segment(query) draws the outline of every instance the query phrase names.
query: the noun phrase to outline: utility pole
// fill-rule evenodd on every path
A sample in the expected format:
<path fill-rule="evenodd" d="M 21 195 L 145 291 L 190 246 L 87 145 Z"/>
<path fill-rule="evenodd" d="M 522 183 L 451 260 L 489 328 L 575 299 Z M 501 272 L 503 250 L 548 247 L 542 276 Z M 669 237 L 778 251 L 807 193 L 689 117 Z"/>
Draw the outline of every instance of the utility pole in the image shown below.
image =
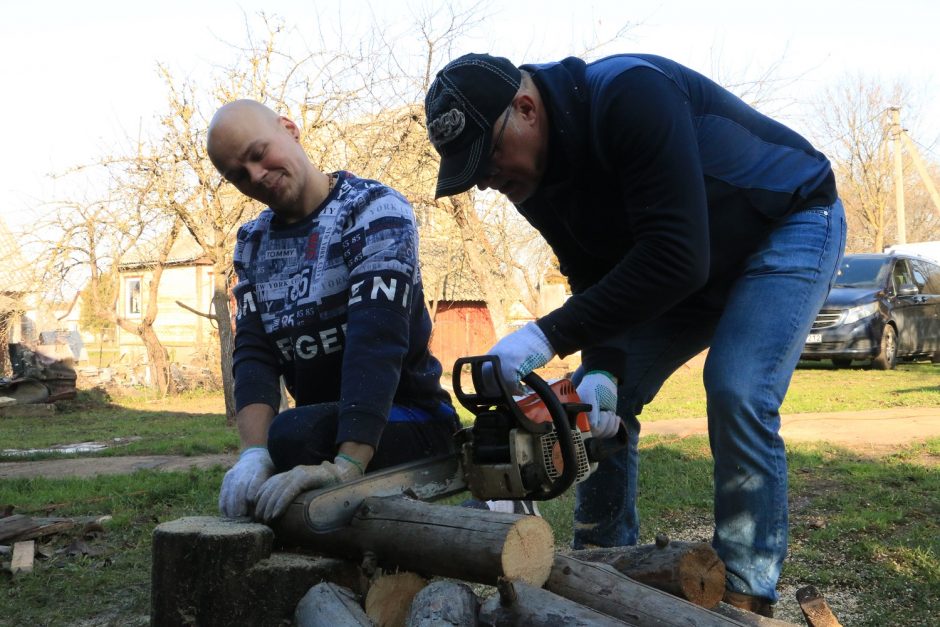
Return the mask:
<path fill-rule="evenodd" d="M 902 130 L 901 137 L 911 156 L 932 201 L 936 210 L 940 215 L 940 195 L 935 186 L 924 162 L 916 146 L 907 133 Z"/>
<path fill-rule="evenodd" d="M 891 129 L 891 138 L 895 159 L 895 178 L 897 226 L 897 241 L 900 245 L 906 243 L 906 223 L 904 198 L 903 173 L 901 147 L 901 135 L 903 132 L 900 122 L 900 107 L 890 107 L 893 117 L 893 121 Z"/>

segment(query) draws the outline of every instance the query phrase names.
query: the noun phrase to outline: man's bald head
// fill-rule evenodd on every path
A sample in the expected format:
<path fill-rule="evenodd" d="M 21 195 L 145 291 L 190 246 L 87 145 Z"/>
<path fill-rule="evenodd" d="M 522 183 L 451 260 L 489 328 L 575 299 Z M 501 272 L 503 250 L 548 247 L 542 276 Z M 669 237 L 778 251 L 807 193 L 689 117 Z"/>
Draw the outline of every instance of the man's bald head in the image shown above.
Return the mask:
<path fill-rule="evenodd" d="M 242 99 L 225 104 L 212 116 L 207 133 L 207 150 L 209 158 L 220 174 L 244 194 L 267 205 L 278 214 L 289 220 L 298 219 L 316 208 L 323 184 L 316 179 L 325 177 L 313 166 L 299 142 L 300 129 L 290 120 L 257 101 Z"/>
<path fill-rule="evenodd" d="M 213 116 L 208 126 L 207 139 L 207 151 L 210 159 L 216 167 L 224 175 L 217 161 L 219 156 L 224 156 L 228 135 L 236 128 L 246 129 L 267 127 L 272 128 L 277 125 L 280 118 L 276 112 L 259 102 L 249 99 L 240 99 L 228 103 L 219 108 Z"/>

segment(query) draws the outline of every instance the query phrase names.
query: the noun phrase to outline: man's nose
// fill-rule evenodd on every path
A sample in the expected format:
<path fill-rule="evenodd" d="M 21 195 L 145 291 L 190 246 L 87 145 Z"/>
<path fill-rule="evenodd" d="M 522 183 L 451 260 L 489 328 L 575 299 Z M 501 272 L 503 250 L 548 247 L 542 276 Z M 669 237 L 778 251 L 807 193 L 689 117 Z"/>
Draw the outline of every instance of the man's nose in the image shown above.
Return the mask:
<path fill-rule="evenodd" d="M 258 183 L 262 181 L 267 171 L 264 167 L 257 163 L 250 163 L 245 165 L 252 183 Z"/>
<path fill-rule="evenodd" d="M 489 174 L 485 174 L 477 181 L 476 187 L 481 191 L 483 191 L 490 188 L 490 186 L 493 180 L 493 175 Z"/>

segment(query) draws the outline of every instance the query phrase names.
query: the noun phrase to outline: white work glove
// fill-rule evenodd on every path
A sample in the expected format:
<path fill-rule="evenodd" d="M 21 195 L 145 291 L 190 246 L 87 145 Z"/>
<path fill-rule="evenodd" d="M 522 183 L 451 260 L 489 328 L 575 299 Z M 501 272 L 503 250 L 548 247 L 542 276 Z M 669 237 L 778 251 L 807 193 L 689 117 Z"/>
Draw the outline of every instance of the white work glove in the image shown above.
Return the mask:
<path fill-rule="evenodd" d="M 263 447 L 256 446 L 245 449 L 234 466 L 226 472 L 223 479 L 219 499 L 219 509 L 223 516 L 230 517 L 237 517 L 247 515 L 249 511 L 249 504 L 254 502 L 262 485 L 275 473 L 275 467 L 267 449 Z"/>
<path fill-rule="evenodd" d="M 534 370 L 547 364 L 556 353 L 541 330 L 535 322 L 530 322 L 520 329 L 504 337 L 488 351 L 487 355 L 497 355 L 500 359 L 500 375 L 512 394 L 521 393 L 520 380 Z M 495 393 L 498 389 L 494 381 L 486 380 L 492 370 L 487 363 L 483 371 L 487 393 Z"/>
<path fill-rule="evenodd" d="M 318 465 L 298 465 L 289 471 L 274 475 L 261 488 L 255 510 L 255 517 L 267 523 L 281 515 L 299 494 L 306 491 L 332 486 L 362 477 L 364 470 L 362 464 L 341 453 L 331 462 L 326 461 Z"/>
<path fill-rule="evenodd" d="M 616 412 L 617 404 L 617 386 L 613 375 L 605 371 L 599 370 L 593 370 L 586 373 L 576 390 L 581 401 L 592 406 L 589 415 L 589 421 L 593 437 L 601 438 L 609 438 L 615 436 L 618 431 L 621 421 Z"/>

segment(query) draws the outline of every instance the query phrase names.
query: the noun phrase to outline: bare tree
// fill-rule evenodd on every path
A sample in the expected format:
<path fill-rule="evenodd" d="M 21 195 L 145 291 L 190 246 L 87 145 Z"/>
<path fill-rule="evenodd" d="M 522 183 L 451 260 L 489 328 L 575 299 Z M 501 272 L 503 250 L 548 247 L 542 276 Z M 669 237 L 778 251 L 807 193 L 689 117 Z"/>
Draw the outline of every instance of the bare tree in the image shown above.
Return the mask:
<path fill-rule="evenodd" d="M 846 206 L 849 231 L 847 251 L 882 251 L 894 221 L 888 210 L 891 205 L 894 192 L 892 155 L 888 149 L 887 111 L 892 104 L 905 99 L 906 91 L 900 84 L 887 88 L 876 81 L 862 76 L 849 76 L 827 89 L 815 106 L 816 116 L 814 126 L 818 137 L 823 138 L 822 149 L 833 163 L 840 194 Z"/>

